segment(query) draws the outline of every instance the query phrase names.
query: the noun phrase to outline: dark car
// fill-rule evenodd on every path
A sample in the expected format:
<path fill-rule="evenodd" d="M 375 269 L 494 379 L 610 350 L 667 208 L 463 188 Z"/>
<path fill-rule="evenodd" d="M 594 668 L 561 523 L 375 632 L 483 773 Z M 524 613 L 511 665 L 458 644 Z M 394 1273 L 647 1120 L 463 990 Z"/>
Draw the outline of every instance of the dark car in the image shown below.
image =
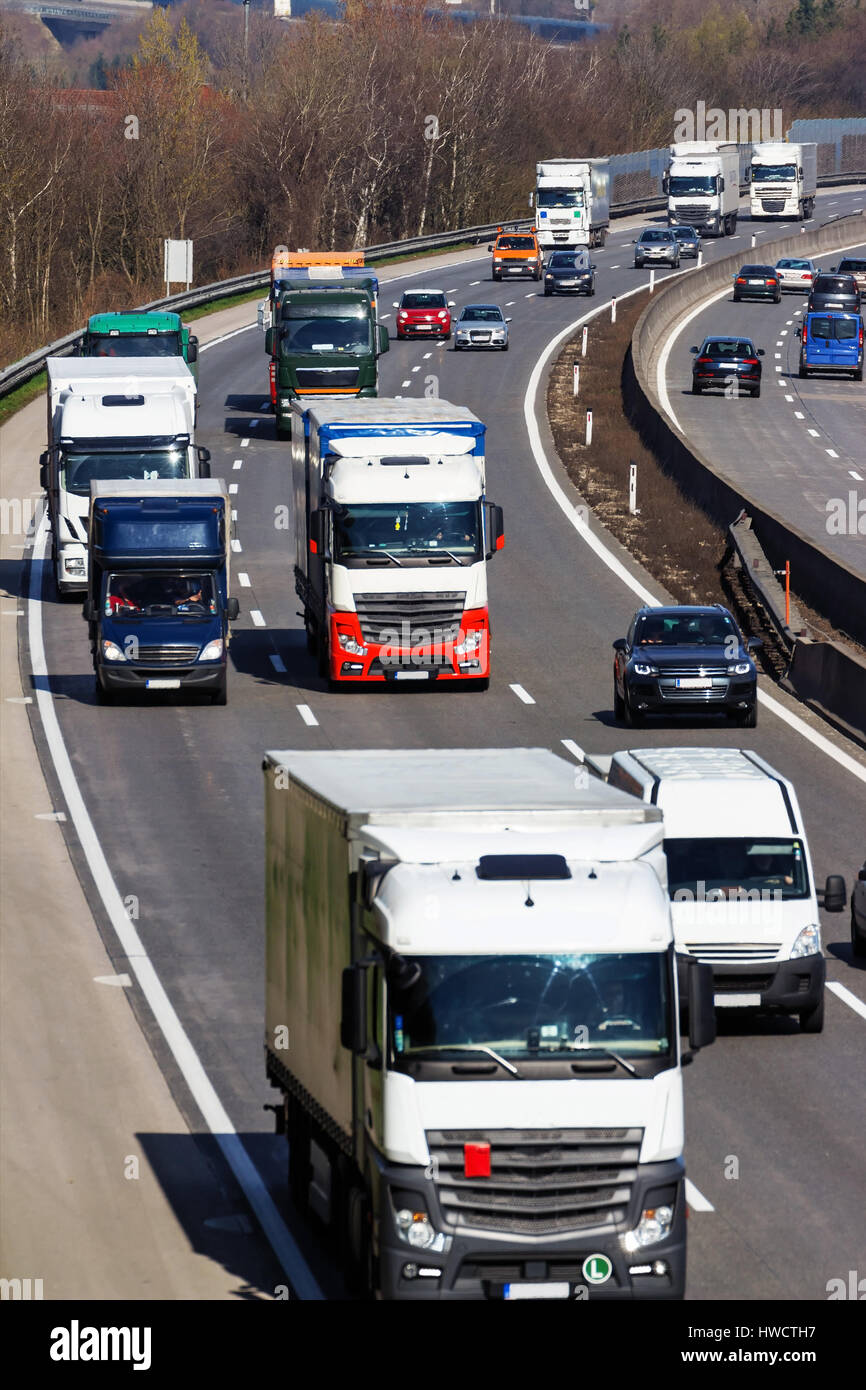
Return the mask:
<path fill-rule="evenodd" d="M 756 348 L 750 339 L 741 338 L 707 337 L 700 348 L 693 346 L 690 351 L 696 355 L 692 371 L 692 393 L 698 395 L 710 388 L 724 388 L 727 394 L 740 394 L 739 387 L 743 386 L 743 392 L 756 397 L 760 395 L 762 370 L 760 359 L 765 350 Z"/>
<path fill-rule="evenodd" d="M 734 303 L 749 298 L 769 299 L 777 303 L 781 302 L 782 293 L 780 278 L 774 266 L 758 264 L 744 264 L 733 278 L 734 283 L 733 296 Z"/>
<path fill-rule="evenodd" d="M 807 311 L 843 310 L 859 314 L 860 304 L 860 294 L 855 276 L 846 274 L 842 275 L 821 273 L 814 279 L 807 305 Z"/>
<path fill-rule="evenodd" d="M 676 238 L 679 244 L 681 258 L 697 258 L 701 248 L 701 239 L 694 226 L 682 225 L 672 225 L 669 229 Z"/>
<path fill-rule="evenodd" d="M 853 888 L 851 900 L 851 935 L 853 954 L 859 958 L 866 957 L 866 862 L 859 872 Z"/>
<path fill-rule="evenodd" d="M 846 257 L 839 261 L 834 273 L 838 275 L 853 275 L 862 299 L 866 297 L 866 259 L 850 257 Z"/>
<path fill-rule="evenodd" d="M 634 242 L 634 268 L 643 267 L 646 262 L 668 264 L 675 268 L 680 266 L 680 243 L 671 229 L 645 228 Z"/>
<path fill-rule="evenodd" d="M 444 292 L 431 289 L 420 289 L 404 292 L 400 301 L 392 304 L 398 311 L 396 318 L 398 340 L 413 336 L 434 336 L 447 340 L 451 335 L 451 318 L 450 309 L 455 306 L 453 301 L 448 301 Z"/>
<path fill-rule="evenodd" d="M 547 263 L 544 276 L 544 295 L 549 296 L 555 293 L 583 293 L 590 297 L 595 294 L 595 264 L 591 263 L 587 252 L 582 250 L 568 251 L 553 251 Z"/>
<path fill-rule="evenodd" d="M 614 641 L 614 713 L 630 727 L 642 725 L 646 714 L 722 711 L 746 728 L 757 726 L 757 670 L 750 652 L 762 646 L 760 639 L 744 639 L 731 614 L 722 605 L 696 606 L 644 607 L 636 613 L 627 636 Z"/>

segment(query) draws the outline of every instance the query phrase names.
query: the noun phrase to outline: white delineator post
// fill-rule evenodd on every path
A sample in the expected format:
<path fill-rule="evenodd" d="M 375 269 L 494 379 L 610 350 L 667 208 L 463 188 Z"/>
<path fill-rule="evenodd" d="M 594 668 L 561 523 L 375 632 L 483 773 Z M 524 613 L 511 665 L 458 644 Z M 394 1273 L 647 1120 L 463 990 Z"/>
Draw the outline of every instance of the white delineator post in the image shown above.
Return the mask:
<path fill-rule="evenodd" d="M 630 514 L 635 515 L 637 511 L 636 500 L 637 468 L 637 464 L 631 462 L 629 472 L 629 510 Z"/>
<path fill-rule="evenodd" d="M 650 270 L 649 288 L 651 293 L 654 292 L 654 287 L 655 271 L 652 267 Z"/>
<path fill-rule="evenodd" d="M 580 370 L 579 363 L 575 362 L 573 364 L 573 395 L 576 399 L 579 393 L 579 376 Z"/>
<path fill-rule="evenodd" d="M 586 355 L 588 335 L 588 328 L 585 324 L 582 331 L 582 342 L 581 351 L 582 357 Z"/>
<path fill-rule="evenodd" d="M 586 422 L 585 445 L 588 446 L 592 443 L 592 411 L 587 409 L 586 416 Z"/>
<path fill-rule="evenodd" d="M 611 304 L 611 321 L 612 323 L 616 322 L 616 297 L 612 297 Z"/>

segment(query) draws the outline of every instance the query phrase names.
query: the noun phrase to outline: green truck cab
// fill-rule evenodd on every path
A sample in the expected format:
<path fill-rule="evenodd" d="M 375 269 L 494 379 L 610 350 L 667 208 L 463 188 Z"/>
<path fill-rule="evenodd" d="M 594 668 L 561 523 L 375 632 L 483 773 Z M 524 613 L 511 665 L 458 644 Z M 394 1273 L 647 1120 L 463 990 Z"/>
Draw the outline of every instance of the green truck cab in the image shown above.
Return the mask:
<path fill-rule="evenodd" d="M 291 412 L 294 399 L 315 396 L 377 396 L 378 387 L 378 357 L 389 348 L 388 329 L 376 321 L 376 292 L 378 287 L 374 275 L 353 284 L 315 285 L 308 278 L 281 281 L 273 300 L 273 325 L 266 330 L 265 347 L 271 361 L 271 396 L 275 411 L 277 438 L 286 439 L 291 436 Z"/>
<path fill-rule="evenodd" d="M 103 313 L 91 316 L 79 346 L 79 355 L 86 357 L 127 357 L 182 356 L 197 382 L 198 340 L 182 322 L 178 314 L 160 311 Z"/>

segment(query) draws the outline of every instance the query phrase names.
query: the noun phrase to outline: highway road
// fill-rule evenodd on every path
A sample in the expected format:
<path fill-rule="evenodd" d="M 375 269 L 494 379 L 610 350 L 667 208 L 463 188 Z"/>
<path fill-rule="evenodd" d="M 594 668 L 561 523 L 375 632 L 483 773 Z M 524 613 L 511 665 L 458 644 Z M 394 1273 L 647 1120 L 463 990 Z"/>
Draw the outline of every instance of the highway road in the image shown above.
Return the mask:
<path fill-rule="evenodd" d="M 505 508 L 507 547 L 491 564 L 492 681 L 487 693 L 431 687 L 329 694 L 306 653 L 292 577 L 291 534 L 274 523 L 289 500 L 287 446 L 276 441 L 266 403 L 266 359 L 255 327 L 209 344 L 202 355 L 199 440 L 213 451 L 213 473 L 234 485 L 238 546 L 233 562 L 242 613 L 233 636 L 227 708 L 175 704 L 168 696 L 149 706 L 97 706 L 84 624 L 76 606 L 57 603 L 47 576 L 42 628 L 54 707 L 79 787 L 118 892 L 138 900 L 137 934 L 182 1028 L 254 1167 L 326 1298 L 343 1296 L 342 1282 L 315 1229 L 293 1211 L 285 1189 L 285 1149 L 261 1106 L 275 1098 L 265 1083 L 263 1059 L 263 869 L 261 755 L 270 748 L 545 746 L 568 755 L 562 740 L 607 753 L 635 739 L 612 719 L 611 641 L 624 633 L 638 600 L 583 542 L 542 479 L 527 434 L 523 403 L 533 367 L 553 336 L 598 303 L 543 297 L 534 282 L 491 283 L 487 255 L 461 252 L 448 270 L 400 266 L 390 273 L 399 283 L 443 287 L 456 302 L 498 302 L 513 319 L 509 354 L 460 354 L 427 342 L 394 343 L 382 363 L 381 393 L 419 396 L 436 386 L 441 397 L 469 406 L 488 423 L 488 494 Z M 824 1299 L 827 1281 L 864 1266 L 862 1061 L 866 1021 L 866 975 L 850 954 L 847 914 L 823 919 L 829 979 L 843 993 L 829 993 L 825 1033 L 800 1037 L 797 1024 L 742 1015 L 722 1021 L 720 1039 L 685 1072 L 688 1174 L 695 1188 L 690 1234 L 689 1299 Z M 787 719 L 762 710 L 758 729 L 744 732 L 722 723 L 652 725 L 638 736 L 640 744 L 748 745 L 795 782 L 809 829 L 816 876 L 842 871 L 850 881 L 865 857 L 866 758 L 786 697 L 772 691 Z M 202 1088 L 190 1089 L 138 983 L 127 994 L 191 1130 L 204 1130 Z M 618 225 L 597 260 L 599 297 L 621 294 L 647 277 L 631 267 L 631 229 Z M 91 884 L 94 913 L 119 970 L 134 969 L 112 932 Z M 247 1238 L 251 1281 L 262 1293 L 262 1244 L 256 1228 Z M 839 213 L 859 205 L 856 195 L 837 190 L 817 205 Z M 747 222 L 738 241 L 707 242 L 707 257 L 750 244 Z M 290 1253 L 290 1280 L 306 1276 L 300 1260 Z M 443 777 L 460 778 L 460 760 L 443 764 Z M 381 297 L 393 328 L 388 286 Z M 765 401 L 736 403 L 752 413 Z"/>

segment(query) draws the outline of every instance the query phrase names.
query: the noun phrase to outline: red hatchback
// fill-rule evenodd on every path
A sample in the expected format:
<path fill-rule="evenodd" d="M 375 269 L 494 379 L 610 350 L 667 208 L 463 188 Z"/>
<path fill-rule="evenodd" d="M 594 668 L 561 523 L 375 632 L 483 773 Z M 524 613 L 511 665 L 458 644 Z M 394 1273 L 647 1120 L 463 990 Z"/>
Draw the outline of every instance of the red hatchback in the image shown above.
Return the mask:
<path fill-rule="evenodd" d="M 430 289 L 418 289 L 405 292 L 399 302 L 392 306 L 397 309 L 397 339 L 420 336 L 432 336 L 447 340 L 451 335 L 451 309 L 455 304 L 447 300 L 444 292 Z"/>

